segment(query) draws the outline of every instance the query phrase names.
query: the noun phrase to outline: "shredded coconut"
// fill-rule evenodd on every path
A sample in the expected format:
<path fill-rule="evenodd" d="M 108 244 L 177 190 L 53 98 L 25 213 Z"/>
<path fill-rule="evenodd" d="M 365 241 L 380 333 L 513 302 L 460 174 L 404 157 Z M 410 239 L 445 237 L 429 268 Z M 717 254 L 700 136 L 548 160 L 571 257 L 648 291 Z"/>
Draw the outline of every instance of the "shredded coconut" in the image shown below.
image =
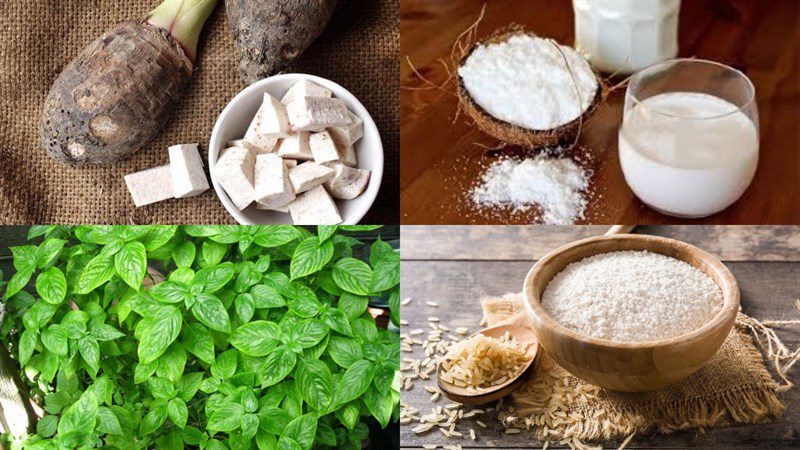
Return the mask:
<path fill-rule="evenodd" d="M 506 122 L 535 130 L 549 130 L 573 121 L 586 111 L 594 99 L 599 83 L 589 64 L 579 53 L 570 47 L 558 45 L 554 41 L 527 35 L 516 35 L 504 42 L 480 46 L 475 49 L 458 71 L 471 98 L 492 116 Z M 565 55 L 570 68 L 565 64 Z"/>
<path fill-rule="evenodd" d="M 620 342 L 642 342 L 672 338 L 696 330 L 711 320 L 722 307 L 723 301 L 721 290 L 709 276 L 687 263 L 664 255 L 643 251 L 622 251 L 596 255 L 568 265 L 549 282 L 542 297 L 542 308 L 555 320 L 569 329 L 587 336 Z"/>
<path fill-rule="evenodd" d="M 585 193 L 588 189 L 590 175 L 570 158 L 552 158 L 545 155 L 539 155 L 525 160 L 504 159 L 492 164 L 483 175 L 481 181 L 471 192 L 471 199 L 480 206 L 509 205 L 516 210 L 525 210 L 537 204 L 542 210 L 542 223 L 559 225 L 572 224 L 575 220 L 584 218 L 587 202 Z"/>

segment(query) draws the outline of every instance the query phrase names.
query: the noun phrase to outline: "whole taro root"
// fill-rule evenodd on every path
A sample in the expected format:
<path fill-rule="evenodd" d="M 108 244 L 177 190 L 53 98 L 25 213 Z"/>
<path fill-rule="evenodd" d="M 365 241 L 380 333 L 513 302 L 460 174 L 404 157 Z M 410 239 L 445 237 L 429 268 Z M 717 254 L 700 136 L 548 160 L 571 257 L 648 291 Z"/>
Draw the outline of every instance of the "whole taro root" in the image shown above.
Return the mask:
<path fill-rule="evenodd" d="M 75 59 L 66 66 L 54 83 L 46 100 L 39 131 L 41 144 L 56 161 L 72 165 L 110 164 L 129 157 L 159 134 L 191 79 L 200 31 L 216 5 L 217 0 L 166 0 L 143 21 L 129 21 L 106 33 L 91 44 Z"/>
<path fill-rule="evenodd" d="M 305 51 L 317 38 L 325 28 L 336 6 L 336 0 L 225 0 L 229 24 L 237 47 L 241 51 L 239 71 L 241 77 L 249 84 L 279 72 Z"/>

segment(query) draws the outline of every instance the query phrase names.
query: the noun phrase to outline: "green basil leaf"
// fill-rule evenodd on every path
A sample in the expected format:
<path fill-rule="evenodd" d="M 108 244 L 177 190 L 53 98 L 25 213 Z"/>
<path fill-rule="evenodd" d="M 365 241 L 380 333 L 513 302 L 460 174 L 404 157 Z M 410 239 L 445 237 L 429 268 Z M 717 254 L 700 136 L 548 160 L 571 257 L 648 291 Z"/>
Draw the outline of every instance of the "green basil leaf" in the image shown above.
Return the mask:
<path fill-rule="evenodd" d="M 375 266 L 369 286 L 371 292 L 376 293 L 385 291 L 392 288 L 400 283 L 400 255 L 394 252 L 382 258 Z"/>
<path fill-rule="evenodd" d="M 242 323 L 246 323 L 250 321 L 255 313 L 255 303 L 251 294 L 246 293 L 238 295 L 235 301 L 235 305 L 236 313 Z"/>
<path fill-rule="evenodd" d="M 336 284 L 345 291 L 360 295 L 369 295 L 370 291 L 370 284 L 373 274 L 372 270 L 365 262 L 352 258 L 343 258 L 336 262 L 332 272 L 333 278 Z"/>
<path fill-rule="evenodd" d="M 235 291 L 240 293 L 245 292 L 260 281 L 262 277 L 262 273 L 256 270 L 254 263 L 249 262 L 244 264 L 241 271 L 237 277 L 234 286 Z"/>
<path fill-rule="evenodd" d="M 371 231 L 379 229 L 383 227 L 383 225 L 351 225 L 347 226 L 343 225 L 339 227 L 342 231 L 356 232 L 363 231 Z"/>
<path fill-rule="evenodd" d="M 98 407 L 97 400 L 91 392 L 84 392 L 76 402 L 65 410 L 60 419 L 57 430 L 59 434 L 64 435 L 75 432 L 82 433 L 92 433 L 97 422 L 98 412 Z"/>
<path fill-rule="evenodd" d="M 294 227 L 288 226 L 260 226 L 257 231 L 254 237 L 254 243 L 262 247 L 269 248 L 278 247 L 291 242 L 300 237 L 300 235 Z"/>
<path fill-rule="evenodd" d="M 317 419 L 314 414 L 306 414 L 291 421 L 286 427 L 282 437 L 288 437 L 296 441 L 303 450 L 309 450 L 313 444 L 316 433 Z"/>
<path fill-rule="evenodd" d="M 291 341 L 298 344 L 304 348 L 313 347 L 329 333 L 329 327 L 319 320 L 304 320 L 297 323 L 293 328 L 290 334 Z"/>
<path fill-rule="evenodd" d="M 196 254 L 195 244 L 190 241 L 184 241 L 175 246 L 172 251 L 172 256 L 178 268 L 189 267 L 193 264 Z"/>
<path fill-rule="evenodd" d="M 264 275 L 268 271 L 271 263 L 271 258 L 269 254 L 267 254 L 259 257 L 255 264 L 255 269 Z"/>
<path fill-rule="evenodd" d="M 166 403 L 162 401 L 155 401 L 148 412 L 145 416 L 140 424 L 139 430 L 142 435 L 152 434 L 162 426 L 166 419 L 168 412 Z"/>
<path fill-rule="evenodd" d="M 59 306 L 50 304 L 42 300 L 37 300 L 25 313 L 23 317 L 23 322 L 27 328 L 33 328 L 40 329 L 44 328 L 51 319 L 57 310 Z"/>
<path fill-rule="evenodd" d="M 223 288 L 227 283 L 233 279 L 234 273 L 233 263 L 227 262 L 217 266 L 204 268 L 197 272 L 193 281 L 193 285 L 198 285 L 203 287 L 203 292 L 209 294 L 216 292 Z"/>
<path fill-rule="evenodd" d="M 28 241 L 32 240 L 37 237 L 48 234 L 52 232 L 58 228 L 54 225 L 33 225 L 28 229 L 27 238 Z"/>
<path fill-rule="evenodd" d="M 105 324 L 92 325 L 90 333 L 93 337 L 99 341 L 108 341 L 118 339 L 125 336 L 124 334 L 112 326 Z"/>
<path fill-rule="evenodd" d="M 20 337 L 18 355 L 20 365 L 25 366 L 32 357 L 37 341 L 36 333 L 32 329 L 27 329 L 22 332 Z"/>
<path fill-rule="evenodd" d="M 192 308 L 192 312 L 197 319 L 199 321 L 208 327 L 215 330 L 227 333 L 230 333 L 230 319 L 225 308 L 219 299 L 213 295 L 205 294 L 201 294 L 196 297 L 196 302 Z"/>
<path fill-rule="evenodd" d="M 258 414 L 260 421 L 260 428 L 265 431 L 272 434 L 277 435 L 283 434 L 285 428 L 292 419 L 292 417 L 285 411 L 277 407 L 271 406 L 267 406 L 260 409 Z"/>
<path fill-rule="evenodd" d="M 54 435 L 57 429 L 58 421 L 58 417 L 54 415 L 47 415 L 41 418 L 37 423 L 37 434 L 45 438 L 50 437 Z"/>
<path fill-rule="evenodd" d="M 320 242 L 323 242 L 330 238 L 337 230 L 338 226 L 334 225 L 333 226 L 327 225 L 328 226 L 319 225 L 317 227 L 319 239 Z"/>
<path fill-rule="evenodd" d="M 147 292 L 157 300 L 163 303 L 173 304 L 176 303 L 183 303 L 190 295 L 189 290 L 183 285 L 179 283 L 170 281 L 166 281 L 157 284 L 147 291 Z"/>
<path fill-rule="evenodd" d="M 381 425 L 382 429 L 386 427 L 391 419 L 391 418 L 395 403 L 392 397 L 392 390 L 388 389 L 378 389 L 373 384 L 366 392 L 363 398 L 364 403 L 370 412 Z"/>
<path fill-rule="evenodd" d="M 353 430 L 359 421 L 360 413 L 359 407 L 352 402 L 339 409 L 335 411 L 334 416 L 349 430 Z"/>
<path fill-rule="evenodd" d="M 351 329 L 348 317 L 342 310 L 334 308 L 329 308 L 322 316 L 322 320 L 332 329 L 344 335 L 351 336 L 353 333 Z"/>
<path fill-rule="evenodd" d="M 161 248 L 169 242 L 175 234 L 177 230 L 177 226 L 173 226 L 154 225 L 145 228 L 146 232 L 142 240 L 145 246 L 147 251 L 152 251 Z"/>
<path fill-rule="evenodd" d="M 276 289 L 266 285 L 256 285 L 251 288 L 250 293 L 255 303 L 255 307 L 260 309 L 269 308 L 276 308 L 286 306 L 286 302 Z"/>
<path fill-rule="evenodd" d="M 32 245 L 25 245 L 23 246 L 18 246 L 10 247 L 13 257 L 13 265 L 16 270 L 24 272 L 27 271 L 34 271 L 36 268 L 36 254 L 37 248 Z"/>
<path fill-rule="evenodd" d="M 159 377 L 167 378 L 171 383 L 177 383 L 184 371 L 187 361 L 187 355 L 184 347 L 179 341 L 171 344 L 162 356 L 158 358 L 158 367 L 156 373 Z"/>
<path fill-rule="evenodd" d="M 328 349 L 329 353 L 334 362 L 343 368 L 347 368 L 351 367 L 353 363 L 362 359 L 363 357 L 361 346 L 353 339 L 343 337 L 333 336 L 329 340 Z"/>
<path fill-rule="evenodd" d="M 137 364 L 134 371 L 134 384 L 140 384 L 146 382 L 156 371 L 158 366 L 158 362 L 154 361 L 146 364 L 142 363 Z"/>
<path fill-rule="evenodd" d="M 296 363 L 296 355 L 290 350 L 284 347 L 278 347 L 268 355 L 263 364 L 260 373 L 262 384 L 262 388 L 266 388 L 279 382 L 288 376 L 294 368 Z"/>
<path fill-rule="evenodd" d="M 335 431 L 328 422 L 322 420 L 317 423 L 316 442 L 325 446 L 334 447 L 337 445 L 337 441 Z"/>
<path fill-rule="evenodd" d="M 220 244 L 212 241 L 204 241 L 202 248 L 203 259 L 206 266 L 215 266 L 221 262 L 228 250 L 228 246 L 224 244 Z"/>
<path fill-rule="evenodd" d="M 27 285 L 33 275 L 34 269 L 25 269 L 17 272 L 12 276 L 7 285 L 5 294 L 4 298 L 7 300 L 20 291 Z"/>
<path fill-rule="evenodd" d="M 390 255 L 394 254 L 395 252 L 391 245 L 384 241 L 380 239 L 373 243 L 370 249 L 370 255 L 369 260 L 370 264 L 373 268 L 383 259 Z"/>
<path fill-rule="evenodd" d="M 68 337 L 66 332 L 60 324 L 52 324 L 42 331 L 41 338 L 42 342 L 45 348 L 54 353 L 61 356 L 66 356 L 68 352 Z"/>
<path fill-rule="evenodd" d="M 334 410 L 347 403 L 360 397 L 370 385 L 373 379 L 375 371 L 373 363 L 367 360 L 361 360 L 352 364 L 345 372 L 334 393 L 333 408 Z"/>
<path fill-rule="evenodd" d="M 374 321 L 370 316 L 370 320 L 359 318 L 352 321 L 351 326 L 355 337 L 359 338 L 363 342 L 369 342 L 377 340 L 378 336 L 378 332 Z"/>
<path fill-rule="evenodd" d="M 40 274 L 37 279 L 35 284 L 36 290 L 40 297 L 45 301 L 51 304 L 58 305 L 62 303 L 66 298 L 67 286 L 66 278 L 61 270 L 56 267 L 51 267 Z"/>
<path fill-rule="evenodd" d="M 306 239 L 298 245 L 294 252 L 290 265 L 290 271 L 291 279 L 294 280 L 315 273 L 324 267 L 331 259 L 333 255 L 333 245 L 329 240 L 321 243 L 315 235 Z"/>
<path fill-rule="evenodd" d="M 150 378 L 148 381 L 148 385 L 152 394 L 154 398 L 159 399 L 163 399 L 167 400 L 173 398 L 176 394 L 175 388 L 169 380 L 162 378 Z"/>
<path fill-rule="evenodd" d="M 246 232 L 241 228 L 237 226 L 231 225 L 219 225 L 217 228 L 217 233 L 208 237 L 212 240 L 219 243 L 228 244 L 238 243 L 242 237 Z"/>
<path fill-rule="evenodd" d="M 36 250 L 35 254 L 36 264 L 37 268 L 42 269 L 52 262 L 61 252 L 67 241 L 60 239 L 48 238 L 41 243 Z"/>
<path fill-rule="evenodd" d="M 333 383 L 332 376 L 328 367 L 324 362 L 318 360 L 302 359 L 298 363 L 298 369 L 296 373 L 296 382 L 301 393 L 304 399 L 310 406 L 319 411 L 326 411 L 333 397 Z"/>
<path fill-rule="evenodd" d="M 359 318 L 367 309 L 368 305 L 368 298 L 364 296 L 360 296 L 349 293 L 345 293 L 339 298 L 338 308 L 346 314 L 349 321 Z"/>
<path fill-rule="evenodd" d="M 228 350 L 219 355 L 212 365 L 211 370 L 212 375 L 223 380 L 233 377 L 236 372 L 238 357 L 236 350 Z"/>
<path fill-rule="evenodd" d="M 100 254 L 91 259 L 81 272 L 78 278 L 74 291 L 77 294 L 86 294 L 103 284 L 112 278 L 115 274 L 114 261 L 114 257 Z"/>
<path fill-rule="evenodd" d="M 78 341 L 78 348 L 81 355 L 84 360 L 91 369 L 92 371 L 92 375 L 95 375 L 99 370 L 100 354 L 99 345 L 96 339 L 89 336 L 85 336 Z"/>
<path fill-rule="evenodd" d="M 285 436 L 281 436 L 276 446 L 276 450 L 303 450 L 303 448 L 293 439 L 289 437 Z"/>
<path fill-rule="evenodd" d="M 182 317 L 179 310 L 175 306 L 169 305 L 164 305 L 159 308 L 154 316 L 139 323 L 139 326 L 146 322 L 146 329 L 140 339 L 138 350 L 138 356 L 140 361 L 144 363 L 148 363 L 153 361 L 164 353 L 167 348 L 177 337 L 180 331 L 182 322 Z"/>
<path fill-rule="evenodd" d="M 147 258 L 145 246 L 140 241 L 127 242 L 122 249 L 115 255 L 114 260 L 115 269 L 120 278 L 135 290 L 139 290 L 147 270 Z"/>
<path fill-rule="evenodd" d="M 259 423 L 259 418 L 254 414 L 245 414 L 242 421 L 241 427 L 242 433 L 242 437 L 245 439 L 250 439 L 254 437 L 258 431 Z"/>
<path fill-rule="evenodd" d="M 259 357 L 268 355 L 277 345 L 281 335 L 280 329 L 275 323 L 264 321 L 255 321 L 241 326 L 234 331 L 229 340 L 231 345 L 249 356 Z"/>
<path fill-rule="evenodd" d="M 171 420 L 177 427 L 182 429 L 185 428 L 188 418 L 188 410 L 187 406 L 183 400 L 179 398 L 174 398 L 168 401 L 168 415 Z"/>
<path fill-rule="evenodd" d="M 214 408 L 208 418 L 207 430 L 214 431 L 229 432 L 238 429 L 245 414 L 242 404 L 231 402 L 225 402 Z"/>
<path fill-rule="evenodd" d="M 185 374 L 182 376 L 177 386 L 177 396 L 186 402 L 188 402 L 193 398 L 200 386 L 203 380 L 204 372 L 194 372 Z"/>
<path fill-rule="evenodd" d="M 298 316 L 304 318 L 309 318 L 314 317 L 320 313 L 321 305 L 313 291 L 305 285 L 294 283 L 293 284 L 295 295 L 289 298 L 288 305 L 291 311 Z"/>
<path fill-rule="evenodd" d="M 104 407 L 98 407 L 98 418 L 97 429 L 100 433 L 116 435 L 122 435 L 124 434 L 119 420 L 115 414 L 108 408 Z"/>
<path fill-rule="evenodd" d="M 214 343 L 213 338 L 207 328 L 201 324 L 194 323 L 186 326 L 184 333 L 183 342 L 186 349 L 205 363 L 210 364 L 214 362 Z"/>

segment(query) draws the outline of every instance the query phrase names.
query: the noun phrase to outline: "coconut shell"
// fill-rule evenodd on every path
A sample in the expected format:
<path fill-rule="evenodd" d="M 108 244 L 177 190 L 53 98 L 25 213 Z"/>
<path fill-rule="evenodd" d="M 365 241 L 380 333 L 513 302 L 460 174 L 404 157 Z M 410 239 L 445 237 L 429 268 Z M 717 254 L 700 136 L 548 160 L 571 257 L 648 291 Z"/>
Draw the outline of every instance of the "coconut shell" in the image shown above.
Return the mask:
<path fill-rule="evenodd" d="M 480 129 L 493 137 L 506 143 L 535 149 L 555 146 L 560 143 L 574 140 L 582 123 L 586 122 L 599 104 L 602 97 L 602 84 L 598 78 L 598 88 L 592 102 L 580 117 L 566 124 L 547 130 L 533 130 L 501 120 L 491 115 L 473 100 L 459 74 L 458 79 L 458 94 L 461 104 Z M 521 31 L 513 31 L 491 36 L 472 45 L 459 62 L 460 68 L 471 55 L 473 51 L 481 45 L 501 43 L 516 35 L 528 34 L 534 37 L 533 33 Z"/>

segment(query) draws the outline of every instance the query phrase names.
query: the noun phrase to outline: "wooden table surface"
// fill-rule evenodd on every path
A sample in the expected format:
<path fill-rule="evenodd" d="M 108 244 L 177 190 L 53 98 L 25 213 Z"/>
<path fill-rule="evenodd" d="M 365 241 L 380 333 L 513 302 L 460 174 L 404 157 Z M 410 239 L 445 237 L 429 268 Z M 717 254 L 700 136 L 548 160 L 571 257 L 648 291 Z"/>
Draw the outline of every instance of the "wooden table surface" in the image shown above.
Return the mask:
<path fill-rule="evenodd" d="M 486 147 L 497 146 L 497 141 L 482 132 L 463 114 L 454 122 L 457 105 L 454 84 L 449 84 L 445 90 L 429 89 L 412 70 L 409 59 L 423 77 L 435 83 L 443 83 L 449 76 L 439 60 L 448 57 L 456 38 L 476 20 L 484 3 L 477 0 L 402 0 L 401 8 L 401 221 L 405 224 L 531 224 L 533 214 L 481 213 L 470 204 L 467 193 L 487 165 L 498 158 L 487 154 Z M 683 0 L 680 14 L 679 37 L 679 56 L 715 60 L 743 70 L 756 86 L 760 120 L 760 162 L 754 181 L 741 199 L 723 212 L 692 223 L 725 224 L 800 224 L 800 197 L 798 191 L 800 176 L 800 130 L 798 126 L 800 78 L 798 4 L 797 0 Z M 612 223 L 645 224 L 686 223 L 686 219 L 677 219 L 665 216 L 643 205 L 626 185 L 618 162 L 617 133 L 621 120 L 624 88 L 613 93 L 586 124 L 579 142 L 591 155 L 590 167 L 594 170 L 586 223 L 608 224 Z M 570 0 L 491 0 L 478 30 L 478 39 L 513 21 L 540 35 L 571 45 L 574 39 L 573 13 Z"/>
<path fill-rule="evenodd" d="M 559 246 L 580 238 L 604 233 L 607 227 L 481 227 L 403 226 L 401 232 L 403 247 L 401 269 L 401 296 L 413 301 L 402 309 L 402 318 L 410 323 L 403 331 L 427 327 L 427 317 L 433 315 L 452 328 L 462 326 L 476 332 L 481 315 L 480 298 L 521 290 L 525 274 L 539 257 Z M 799 318 L 792 305 L 800 295 L 800 227 L 761 227 L 711 226 L 687 227 L 663 226 L 638 227 L 635 232 L 678 238 L 708 250 L 723 260 L 736 277 L 741 289 L 741 305 L 745 313 L 758 319 L 795 320 Z M 795 448 L 800 438 L 800 387 L 780 395 L 788 407 L 781 420 L 762 424 L 712 428 L 701 434 L 690 431 L 664 435 L 654 433 L 636 437 L 628 448 Z M 460 444 L 465 448 L 540 448 L 541 443 L 535 442 L 529 434 L 505 435 L 496 420 L 483 418 L 490 430 L 482 430 L 467 418 L 460 421 L 461 432 L 473 428 L 480 432 L 477 440 L 447 440 L 439 432 L 418 436 L 411 431 L 412 426 L 401 426 L 401 446 L 408 448 L 418 448 L 426 444 Z M 426 412 L 433 406 L 421 380 L 416 380 L 411 391 L 403 391 L 403 401 Z M 791 349 L 800 345 L 800 329 L 780 328 L 778 334 Z M 789 371 L 789 377 L 800 385 L 800 366 Z M 415 353 L 402 353 L 403 357 L 424 358 L 419 346 L 413 346 Z M 426 306 L 425 301 L 438 301 L 438 308 Z M 603 445 L 613 449 L 620 442 Z M 447 400 L 439 400 L 436 404 L 446 404 Z"/>

